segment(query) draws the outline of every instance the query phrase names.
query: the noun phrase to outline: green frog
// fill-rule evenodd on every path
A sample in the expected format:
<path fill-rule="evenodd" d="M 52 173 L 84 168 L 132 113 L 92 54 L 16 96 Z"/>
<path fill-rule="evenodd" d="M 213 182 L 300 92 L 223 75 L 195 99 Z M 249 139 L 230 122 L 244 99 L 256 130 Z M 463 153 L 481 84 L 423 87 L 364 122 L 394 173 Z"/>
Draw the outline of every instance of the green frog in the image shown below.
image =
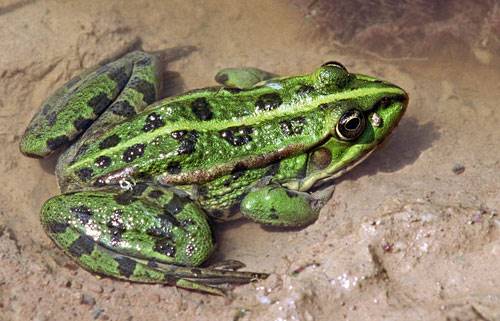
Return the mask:
<path fill-rule="evenodd" d="M 56 167 L 56 174 L 62 194 L 49 199 L 41 208 L 41 222 L 49 237 L 68 255 L 87 270 L 100 275 L 136 282 L 166 284 L 213 294 L 222 294 L 228 285 L 265 278 L 267 274 L 241 271 L 239 262 L 200 267 L 215 249 L 209 220 L 221 221 L 243 216 L 262 225 L 298 227 L 315 222 L 321 208 L 331 196 L 332 187 L 315 188 L 320 183 L 339 176 L 375 149 L 397 125 L 407 107 L 408 95 L 400 87 L 369 76 L 351 73 L 339 62 L 327 62 L 309 74 L 284 78 L 256 68 L 232 68 L 221 70 L 214 78 L 221 86 L 198 89 L 158 101 L 161 83 L 159 58 L 150 53 L 134 51 L 116 60 L 89 70 L 69 81 L 46 100 L 27 128 L 20 142 L 21 153 L 33 157 L 45 157 L 56 151 L 61 151 Z"/>

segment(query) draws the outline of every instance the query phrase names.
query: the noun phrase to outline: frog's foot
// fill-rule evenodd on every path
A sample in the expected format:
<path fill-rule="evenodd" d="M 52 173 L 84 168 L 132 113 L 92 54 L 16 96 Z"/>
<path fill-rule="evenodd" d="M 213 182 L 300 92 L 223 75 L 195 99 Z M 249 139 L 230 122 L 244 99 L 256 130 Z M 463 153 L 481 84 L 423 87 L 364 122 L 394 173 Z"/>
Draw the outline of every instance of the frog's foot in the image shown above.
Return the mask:
<path fill-rule="evenodd" d="M 215 79 L 218 83 L 227 87 L 231 87 L 235 88 L 246 89 L 250 88 L 262 81 L 271 79 L 276 77 L 277 75 L 265 71 L 257 68 L 226 68 L 221 70 L 216 74 Z"/>
<path fill-rule="evenodd" d="M 211 253 L 214 246 L 210 228 L 202 211 L 186 197 L 173 190 L 144 184 L 137 184 L 132 190 L 126 191 L 111 188 L 71 193 L 57 196 L 47 201 L 42 208 L 41 221 L 49 236 L 70 256 L 86 269 L 97 274 L 132 281 L 150 283 L 164 283 L 215 294 L 223 294 L 220 286 L 224 284 L 245 283 L 264 278 L 265 274 L 196 267 L 205 261 Z"/>
<path fill-rule="evenodd" d="M 299 192 L 276 185 L 270 185 L 256 188 L 246 195 L 241 203 L 240 210 L 243 215 L 257 222 L 265 225 L 298 227 L 307 225 L 315 221 L 324 202 L 324 198 L 317 198 L 310 194 L 303 192 Z"/>
<path fill-rule="evenodd" d="M 152 55 L 138 51 L 134 51 L 115 61 L 85 73 L 72 79 L 45 101 L 41 110 L 35 115 L 23 136 L 20 143 L 20 149 L 26 156 L 45 157 L 55 150 L 78 137 L 82 132 L 86 131 L 85 135 L 91 135 L 104 130 L 110 125 L 115 124 L 135 115 L 157 99 L 160 83 L 158 74 L 157 59 Z M 92 128 L 86 130 L 93 124 Z"/>

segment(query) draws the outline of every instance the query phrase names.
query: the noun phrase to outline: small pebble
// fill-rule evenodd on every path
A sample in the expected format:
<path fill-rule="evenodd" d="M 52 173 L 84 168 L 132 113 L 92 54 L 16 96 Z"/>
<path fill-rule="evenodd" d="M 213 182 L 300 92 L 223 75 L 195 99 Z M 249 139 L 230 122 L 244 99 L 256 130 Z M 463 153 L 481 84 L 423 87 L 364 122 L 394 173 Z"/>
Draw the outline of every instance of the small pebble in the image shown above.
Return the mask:
<path fill-rule="evenodd" d="M 91 296 L 87 294 L 82 294 L 80 302 L 82 304 L 93 306 L 96 302 L 94 298 Z"/>
<path fill-rule="evenodd" d="M 465 170 L 465 166 L 461 164 L 455 164 L 452 169 L 453 173 L 457 175 L 458 175 L 462 174 Z"/>

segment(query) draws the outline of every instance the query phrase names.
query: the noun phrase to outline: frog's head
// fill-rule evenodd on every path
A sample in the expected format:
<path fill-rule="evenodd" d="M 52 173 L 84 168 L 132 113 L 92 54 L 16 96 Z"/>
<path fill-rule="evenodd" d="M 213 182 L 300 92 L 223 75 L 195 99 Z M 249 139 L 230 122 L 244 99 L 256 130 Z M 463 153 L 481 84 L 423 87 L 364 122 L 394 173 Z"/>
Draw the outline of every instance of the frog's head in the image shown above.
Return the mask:
<path fill-rule="evenodd" d="M 408 103 L 408 95 L 404 90 L 397 86 L 379 79 L 359 74 L 349 73 L 344 66 L 336 62 L 328 62 L 316 70 L 311 76 L 315 88 L 321 95 L 318 99 L 323 108 L 328 108 L 329 116 L 333 119 L 331 132 L 331 136 L 325 143 L 310 152 L 307 170 L 307 174 L 300 187 L 301 190 L 308 190 L 316 181 L 329 177 L 337 177 L 356 164 L 378 146 L 392 131 L 397 125 L 405 111 Z"/>

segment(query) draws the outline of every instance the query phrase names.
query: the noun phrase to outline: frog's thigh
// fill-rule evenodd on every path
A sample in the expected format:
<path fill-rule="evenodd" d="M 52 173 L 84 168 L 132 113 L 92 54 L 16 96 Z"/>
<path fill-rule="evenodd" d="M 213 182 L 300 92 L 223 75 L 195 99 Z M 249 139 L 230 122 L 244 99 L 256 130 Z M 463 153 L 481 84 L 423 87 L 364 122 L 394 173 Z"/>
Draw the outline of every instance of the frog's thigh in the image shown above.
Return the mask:
<path fill-rule="evenodd" d="M 243 215 L 257 222 L 265 225 L 282 226 L 303 226 L 313 222 L 317 219 L 320 209 L 320 202 L 307 193 L 290 190 L 280 186 L 266 186 L 255 189 L 245 196 L 241 204 L 240 208 Z"/>
<path fill-rule="evenodd" d="M 157 73 L 157 61 L 155 57 L 146 53 L 137 51 L 126 55 L 115 61 L 75 77 L 58 90 L 44 102 L 41 109 L 33 118 L 22 138 L 20 144 L 21 151 L 28 156 L 44 157 L 75 138 L 83 132 L 97 119 L 100 124 L 94 128 L 101 128 L 105 125 L 114 124 L 132 116 L 157 99 L 159 80 Z M 107 109 L 111 111 L 102 115 Z"/>
<path fill-rule="evenodd" d="M 51 238 L 72 257 L 87 269 L 98 273 L 129 280 L 150 282 L 163 281 L 164 274 L 150 268 L 159 263 L 193 266 L 197 266 L 207 259 L 213 248 L 211 232 L 204 213 L 188 199 L 169 190 L 138 184 L 130 191 L 121 192 L 112 189 L 92 191 L 84 191 L 57 196 L 47 201 L 42 208 L 41 219 L 44 227 Z"/>
<path fill-rule="evenodd" d="M 41 221 L 47 233 L 63 250 L 83 267 L 92 272 L 111 277 L 140 282 L 157 283 L 164 283 L 214 294 L 223 294 L 212 284 L 231 283 L 246 283 L 266 276 L 261 274 L 246 272 L 216 270 L 207 268 L 193 268 L 206 260 L 213 250 L 213 241 L 210 228 L 202 211 L 191 201 L 174 190 L 145 184 L 137 184 L 132 190 L 123 192 L 115 189 L 84 191 L 57 196 L 47 201 L 42 208 Z"/>
<path fill-rule="evenodd" d="M 221 70 L 216 74 L 215 79 L 218 83 L 225 86 L 230 87 L 245 89 L 253 87 L 256 84 L 262 81 L 270 79 L 276 77 L 276 75 L 272 73 L 260 69 L 254 68 L 250 68 L 226 68 Z"/>

